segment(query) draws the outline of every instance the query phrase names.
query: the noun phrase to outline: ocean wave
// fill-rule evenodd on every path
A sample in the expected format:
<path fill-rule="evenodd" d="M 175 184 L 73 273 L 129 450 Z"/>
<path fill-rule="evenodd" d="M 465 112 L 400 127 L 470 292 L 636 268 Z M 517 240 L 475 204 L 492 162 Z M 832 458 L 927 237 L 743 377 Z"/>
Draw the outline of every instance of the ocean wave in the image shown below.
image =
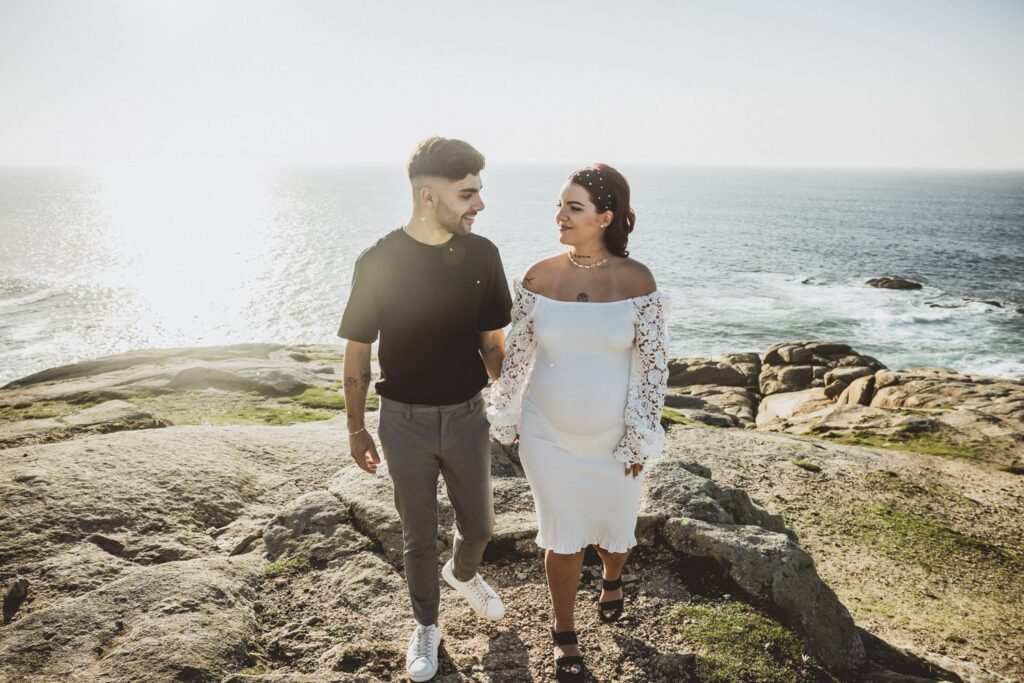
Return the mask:
<path fill-rule="evenodd" d="M 0 310 L 8 310 L 43 303 L 64 293 L 62 290 L 48 283 L 35 282 L 23 279 L 9 278 L 0 278 Z"/>

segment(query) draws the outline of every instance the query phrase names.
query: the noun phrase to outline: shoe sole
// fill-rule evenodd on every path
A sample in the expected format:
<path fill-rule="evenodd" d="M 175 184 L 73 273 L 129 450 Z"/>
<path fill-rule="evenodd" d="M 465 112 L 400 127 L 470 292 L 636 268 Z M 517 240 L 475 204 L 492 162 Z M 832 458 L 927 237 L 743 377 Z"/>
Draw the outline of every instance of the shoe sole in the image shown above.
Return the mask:
<path fill-rule="evenodd" d="M 442 577 L 448 585 L 465 599 L 458 590 L 457 586 L 454 582 L 457 580 L 447 562 L 442 569 Z M 470 602 L 470 607 L 478 617 L 492 621 L 497 621 L 504 617 L 504 613 L 500 616 L 494 617 L 478 612 Z"/>

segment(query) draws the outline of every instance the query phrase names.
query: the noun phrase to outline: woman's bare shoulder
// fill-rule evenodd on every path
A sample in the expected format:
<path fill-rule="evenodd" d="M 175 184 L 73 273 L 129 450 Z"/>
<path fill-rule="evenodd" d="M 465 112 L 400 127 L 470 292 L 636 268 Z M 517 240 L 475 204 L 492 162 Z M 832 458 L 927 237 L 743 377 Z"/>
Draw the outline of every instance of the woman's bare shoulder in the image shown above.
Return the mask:
<path fill-rule="evenodd" d="M 522 284 L 529 290 L 544 295 L 545 293 L 545 286 L 553 279 L 559 268 L 563 255 L 557 254 L 538 261 L 529 266 L 522 277 Z"/>
<path fill-rule="evenodd" d="M 656 291 L 657 285 L 654 277 L 650 270 L 643 264 L 627 256 L 620 264 L 619 268 L 621 285 L 626 291 L 626 298 L 643 296 Z"/>

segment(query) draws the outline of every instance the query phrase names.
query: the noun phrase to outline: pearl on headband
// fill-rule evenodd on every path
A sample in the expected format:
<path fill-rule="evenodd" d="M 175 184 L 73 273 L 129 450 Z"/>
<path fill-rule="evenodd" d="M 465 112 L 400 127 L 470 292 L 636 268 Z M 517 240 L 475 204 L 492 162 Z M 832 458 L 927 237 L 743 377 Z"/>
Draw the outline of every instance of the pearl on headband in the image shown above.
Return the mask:
<path fill-rule="evenodd" d="M 610 185 L 601 170 L 596 168 L 586 168 L 577 172 L 572 176 L 571 181 L 587 189 L 593 200 L 598 212 L 604 212 L 612 209 L 613 196 L 608 186 Z"/>

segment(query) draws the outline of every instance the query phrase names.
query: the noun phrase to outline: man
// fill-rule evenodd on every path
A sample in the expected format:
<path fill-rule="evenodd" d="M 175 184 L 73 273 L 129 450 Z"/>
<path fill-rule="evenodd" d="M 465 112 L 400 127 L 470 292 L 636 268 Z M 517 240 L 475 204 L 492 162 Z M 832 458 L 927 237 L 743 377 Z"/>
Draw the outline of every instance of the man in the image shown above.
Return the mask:
<path fill-rule="evenodd" d="M 483 156 L 465 141 L 436 137 L 421 142 L 409 161 L 408 172 L 413 191 L 413 217 L 362 253 L 356 262 L 351 292 L 338 335 L 347 340 L 344 362 L 344 384 L 351 456 L 362 470 L 374 474 L 380 461 L 374 441 L 364 424 L 365 401 L 370 382 L 371 343 L 379 337 L 380 380 L 374 385 L 381 398 L 378 434 L 394 488 L 394 500 L 403 525 L 405 571 L 417 626 L 411 638 L 407 658 L 408 675 L 414 681 L 429 681 L 437 671 L 440 639 L 436 484 L 442 475 L 457 519 L 453 555 L 441 571 L 445 579 L 483 618 L 500 619 L 505 611 L 500 599 L 477 572 L 494 524 L 488 427 L 480 392 L 489 378 L 498 379 L 504 355 L 504 328 L 510 321 L 511 297 L 497 248 L 488 240 L 470 233 L 475 216 L 485 208 L 481 198 Z"/>

